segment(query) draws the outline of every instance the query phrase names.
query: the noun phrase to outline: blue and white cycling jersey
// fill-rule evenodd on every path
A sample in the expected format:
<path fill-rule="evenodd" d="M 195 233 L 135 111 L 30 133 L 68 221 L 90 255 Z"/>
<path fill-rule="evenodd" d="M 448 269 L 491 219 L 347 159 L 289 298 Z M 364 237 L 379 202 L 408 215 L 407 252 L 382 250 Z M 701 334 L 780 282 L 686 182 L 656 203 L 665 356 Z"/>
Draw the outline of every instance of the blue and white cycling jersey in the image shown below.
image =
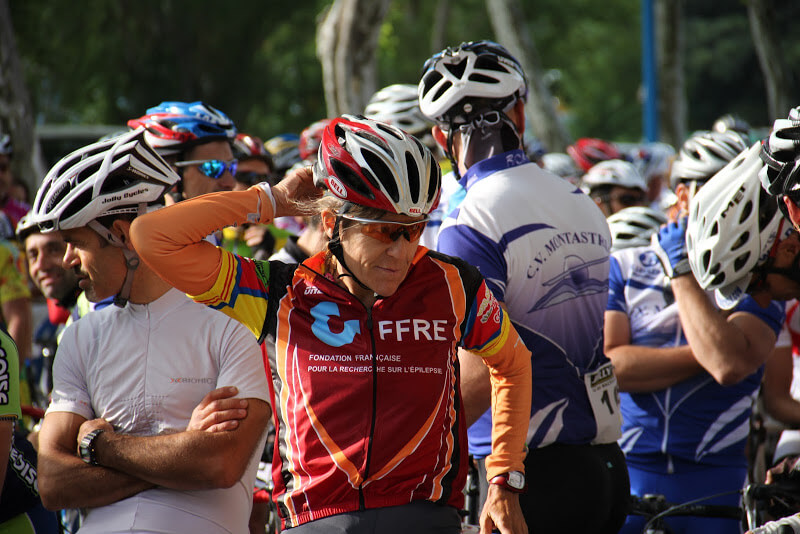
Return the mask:
<path fill-rule="evenodd" d="M 592 442 L 599 433 L 583 376 L 609 361 L 603 353 L 603 317 L 607 298 L 608 262 L 611 239 L 605 218 L 592 200 L 573 185 L 530 162 L 522 150 L 513 150 L 474 164 L 459 182 L 468 190 L 463 201 L 445 220 L 439 235 L 438 250 L 464 259 L 478 267 L 496 297 L 505 303 L 513 324 L 532 353 L 533 377 L 532 410 L 528 433 L 529 447 L 534 448 L 554 443 L 583 444 Z M 483 458 L 490 452 L 490 416 L 488 412 L 468 430 L 470 454 Z"/>
<path fill-rule="evenodd" d="M 647 465 L 653 471 L 673 472 L 673 458 L 709 466 L 746 466 L 744 451 L 753 400 L 757 394 L 763 372 L 763 367 L 736 385 L 721 386 L 705 371 L 663 390 L 647 393 L 620 393 L 623 419 L 623 437 L 618 441 L 630 463 Z M 635 247 L 616 251 L 611 258 L 608 310 L 624 312 L 629 318 L 632 344 L 660 348 L 680 346 L 687 343 L 678 315 L 678 309 L 659 260 L 650 247 Z M 752 313 L 779 334 L 784 314 L 783 303 L 773 302 L 766 308 L 761 308 L 749 295 L 733 311 Z"/>

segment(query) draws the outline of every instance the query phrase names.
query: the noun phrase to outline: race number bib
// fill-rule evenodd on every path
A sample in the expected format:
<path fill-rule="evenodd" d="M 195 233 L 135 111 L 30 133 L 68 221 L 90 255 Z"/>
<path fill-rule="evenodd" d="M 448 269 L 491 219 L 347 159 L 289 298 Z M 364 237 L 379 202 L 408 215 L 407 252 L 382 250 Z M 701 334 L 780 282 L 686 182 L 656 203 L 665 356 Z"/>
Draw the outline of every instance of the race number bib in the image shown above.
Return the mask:
<path fill-rule="evenodd" d="M 597 433 L 591 444 L 604 444 L 616 442 L 621 436 L 621 419 L 619 395 L 619 390 L 612 363 L 608 362 L 595 371 L 584 376 L 585 384 L 597 427 Z"/>

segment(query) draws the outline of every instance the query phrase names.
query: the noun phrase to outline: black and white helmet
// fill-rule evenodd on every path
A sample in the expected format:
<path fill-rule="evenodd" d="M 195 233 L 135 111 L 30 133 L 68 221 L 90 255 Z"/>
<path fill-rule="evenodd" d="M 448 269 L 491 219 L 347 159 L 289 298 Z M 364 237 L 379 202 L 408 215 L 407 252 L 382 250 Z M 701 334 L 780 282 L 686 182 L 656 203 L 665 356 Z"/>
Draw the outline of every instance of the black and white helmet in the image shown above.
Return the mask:
<path fill-rule="evenodd" d="M 612 238 L 611 252 L 621 249 L 649 245 L 652 235 L 658 231 L 661 226 L 667 222 L 666 216 L 661 212 L 649 207 L 632 206 L 621 210 L 609 216 L 607 220 Z"/>
<path fill-rule="evenodd" d="M 720 170 L 738 155 L 748 148 L 747 141 L 735 131 L 729 130 L 724 132 L 712 131 L 700 131 L 695 133 L 685 141 L 672 165 L 670 176 L 670 185 L 673 192 L 679 183 L 686 181 L 695 181 L 703 183 Z"/>
<path fill-rule="evenodd" d="M 702 288 L 708 290 L 716 290 L 716 298 L 719 305 L 728 310 L 743 298 L 753 276 L 754 270 L 765 263 L 778 233 L 781 219 L 776 200 L 763 191 L 758 176 L 762 163 L 759 157 L 760 147 L 755 143 L 751 148 L 739 155 L 703 186 L 691 200 L 690 205 L 686 239 L 689 262 L 695 277 Z"/>
<path fill-rule="evenodd" d="M 597 187 L 603 185 L 624 187 L 627 188 L 637 188 L 647 192 L 647 185 L 642 175 L 632 163 L 623 160 L 613 159 L 600 162 L 590 168 L 582 178 L 582 185 L 588 190 L 593 190 Z"/>
<path fill-rule="evenodd" d="M 796 201 L 800 200 L 800 107 L 796 107 L 790 111 L 788 118 L 775 120 L 770 136 L 763 142 L 761 150 L 761 159 L 767 165 L 761 170 L 760 179 L 763 186 L 771 195 L 779 196 L 786 195 Z"/>
<path fill-rule="evenodd" d="M 440 123 L 448 123 L 453 117 L 468 116 L 473 112 L 482 110 L 475 109 L 475 101 L 482 100 L 486 101 L 485 107 L 500 111 L 504 110 L 518 99 L 526 99 L 528 87 L 526 78 L 520 63 L 502 45 L 488 40 L 463 43 L 456 48 L 448 48 L 428 59 L 423 68 L 423 74 L 418 87 L 419 102 L 422 112 L 428 117 Z"/>
<path fill-rule="evenodd" d="M 160 200 L 168 189 L 178 181 L 179 177 L 145 140 L 145 130 L 140 128 L 120 136 L 83 147 L 62 158 L 48 173 L 38 191 L 30 215 L 42 231 L 70 229 L 85 226 L 103 216 L 126 213 L 141 213 L 146 205 Z"/>

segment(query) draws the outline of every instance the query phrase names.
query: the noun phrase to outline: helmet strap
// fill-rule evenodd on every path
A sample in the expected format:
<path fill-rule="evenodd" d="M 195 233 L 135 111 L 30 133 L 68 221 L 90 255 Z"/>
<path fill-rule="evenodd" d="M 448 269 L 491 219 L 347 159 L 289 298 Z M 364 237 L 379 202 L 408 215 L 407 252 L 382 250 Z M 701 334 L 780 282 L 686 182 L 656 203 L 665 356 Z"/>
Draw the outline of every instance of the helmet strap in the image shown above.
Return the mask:
<path fill-rule="evenodd" d="M 114 296 L 114 304 L 120 308 L 125 307 L 129 299 L 135 272 L 140 263 L 140 259 L 137 253 L 126 246 L 122 240 L 97 220 L 92 220 L 86 225 L 91 228 L 110 244 L 121 249 L 125 258 L 127 270 L 126 275 L 121 288 L 118 294 Z M 138 207 L 138 215 L 146 213 L 146 204 L 142 203 Z"/>

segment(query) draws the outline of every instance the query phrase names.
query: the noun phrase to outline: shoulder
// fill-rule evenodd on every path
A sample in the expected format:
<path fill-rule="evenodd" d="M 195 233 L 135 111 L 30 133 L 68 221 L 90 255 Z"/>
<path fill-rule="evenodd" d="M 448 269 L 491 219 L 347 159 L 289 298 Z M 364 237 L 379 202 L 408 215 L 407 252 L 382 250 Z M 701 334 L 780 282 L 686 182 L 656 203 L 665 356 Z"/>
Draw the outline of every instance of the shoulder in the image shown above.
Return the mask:
<path fill-rule="evenodd" d="M 479 270 L 473 265 L 460 258 L 439 252 L 429 250 L 425 257 L 429 261 L 436 262 L 443 266 L 448 266 L 456 271 L 465 285 L 474 284 L 478 285 L 484 280 Z"/>

